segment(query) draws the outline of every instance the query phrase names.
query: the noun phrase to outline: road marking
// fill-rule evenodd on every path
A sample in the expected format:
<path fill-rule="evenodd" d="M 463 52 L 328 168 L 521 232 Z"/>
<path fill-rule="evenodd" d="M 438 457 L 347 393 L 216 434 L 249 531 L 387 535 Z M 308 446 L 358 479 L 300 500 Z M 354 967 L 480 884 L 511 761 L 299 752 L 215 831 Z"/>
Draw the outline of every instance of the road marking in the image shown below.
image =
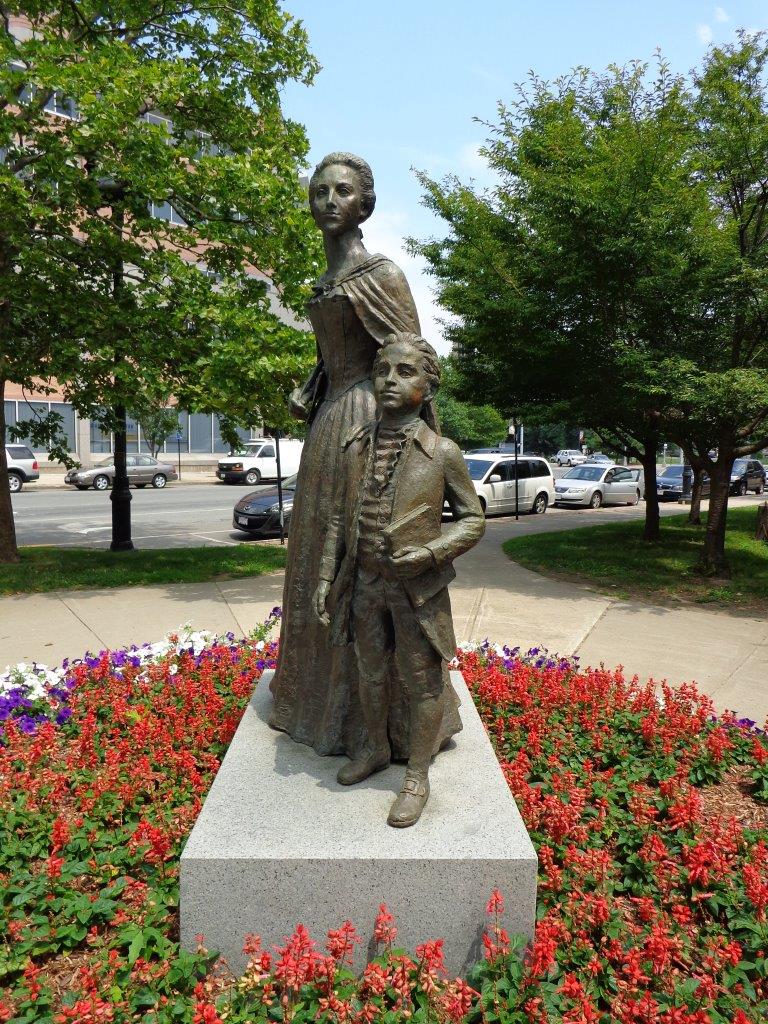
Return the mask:
<path fill-rule="evenodd" d="M 227 546 L 237 546 L 235 542 L 229 541 L 218 540 L 215 538 L 203 535 L 192 533 L 188 535 L 194 537 L 210 541 L 213 543 L 220 544 Z"/>

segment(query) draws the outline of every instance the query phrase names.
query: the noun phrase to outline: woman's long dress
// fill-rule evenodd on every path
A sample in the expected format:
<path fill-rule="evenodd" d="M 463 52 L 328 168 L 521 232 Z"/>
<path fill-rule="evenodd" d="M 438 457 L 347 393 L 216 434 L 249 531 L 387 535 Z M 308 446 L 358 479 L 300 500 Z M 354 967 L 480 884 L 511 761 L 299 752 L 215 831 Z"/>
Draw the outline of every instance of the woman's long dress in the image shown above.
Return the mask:
<path fill-rule="evenodd" d="M 274 701 L 270 724 L 322 754 L 356 754 L 366 741 L 357 695 L 357 667 L 353 646 L 329 647 L 326 630 L 318 621 L 312 605 L 326 532 L 338 492 L 344 442 L 353 430 L 375 418 L 375 404 L 370 376 L 376 351 L 385 338 L 398 330 L 419 333 L 418 317 L 406 279 L 393 262 L 375 255 L 327 289 L 317 289 L 307 308 L 321 355 L 320 376 L 325 392 L 313 418 L 303 451 L 291 519 L 278 666 L 271 684 Z M 407 757 L 407 714 L 396 698 L 390 711 L 390 736 L 395 757 Z M 460 728 L 455 703 L 449 702 L 442 741 Z M 400 688 L 393 684 L 393 695 L 397 696 Z"/>

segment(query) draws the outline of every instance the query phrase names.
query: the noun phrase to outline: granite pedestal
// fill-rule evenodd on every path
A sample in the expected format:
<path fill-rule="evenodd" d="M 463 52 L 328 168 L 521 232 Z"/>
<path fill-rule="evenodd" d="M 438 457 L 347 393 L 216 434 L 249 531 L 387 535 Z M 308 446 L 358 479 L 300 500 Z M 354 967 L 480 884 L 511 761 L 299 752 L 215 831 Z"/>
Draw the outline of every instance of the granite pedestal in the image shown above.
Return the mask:
<path fill-rule="evenodd" d="M 207 948 L 223 953 L 234 972 L 243 969 L 242 941 L 248 932 L 260 935 L 266 949 L 280 942 L 302 922 L 322 949 L 327 931 L 350 919 L 364 940 L 357 952 L 357 968 L 377 953 L 371 937 L 379 904 L 386 903 L 396 920 L 399 946 L 411 950 L 427 939 L 443 938 L 448 971 L 459 975 L 482 956 L 482 930 L 488 919 L 484 909 L 494 887 L 505 896 L 504 928 L 531 938 L 534 930 L 537 862 L 535 852 L 460 672 L 453 672 L 452 681 L 461 701 L 463 731 L 435 758 L 430 773 L 431 797 L 419 822 L 409 829 L 392 829 L 385 821 L 401 783 L 405 766 L 397 764 L 353 787 L 338 786 L 334 776 L 346 758 L 322 756 L 267 726 L 271 700 L 268 672 L 260 681 L 213 784 L 181 857 L 181 942 L 193 949 L 196 934 L 203 934 Z"/>

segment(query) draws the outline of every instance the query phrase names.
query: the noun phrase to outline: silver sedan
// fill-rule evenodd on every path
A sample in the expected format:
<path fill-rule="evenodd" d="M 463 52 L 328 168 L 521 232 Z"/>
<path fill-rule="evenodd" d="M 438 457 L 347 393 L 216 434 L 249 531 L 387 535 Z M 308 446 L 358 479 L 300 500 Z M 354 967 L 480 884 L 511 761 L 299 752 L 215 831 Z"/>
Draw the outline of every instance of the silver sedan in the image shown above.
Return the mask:
<path fill-rule="evenodd" d="M 640 485 L 634 472 L 628 468 L 614 465 L 595 464 L 587 464 L 570 469 L 563 477 L 555 481 L 555 504 L 560 505 L 569 505 L 587 507 L 596 509 L 605 504 L 626 504 L 635 505 L 640 501 L 641 495 Z"/>
<path fill-rule="evenodd" d="M 129 483 L 141 488 L 150 484 L 155 488 L 164 488 L 168 481 L 179 479 L 174 465 L 161 462 L 147 455 L 128 455 L 126 459 Z M 85 491 L 91 487 L 99 491 L 107 490 L 114 482 L 115 472 L 114 460 L 110 457 L 90 469 L 72 469 L 65 475 L 65 482 Z"/>

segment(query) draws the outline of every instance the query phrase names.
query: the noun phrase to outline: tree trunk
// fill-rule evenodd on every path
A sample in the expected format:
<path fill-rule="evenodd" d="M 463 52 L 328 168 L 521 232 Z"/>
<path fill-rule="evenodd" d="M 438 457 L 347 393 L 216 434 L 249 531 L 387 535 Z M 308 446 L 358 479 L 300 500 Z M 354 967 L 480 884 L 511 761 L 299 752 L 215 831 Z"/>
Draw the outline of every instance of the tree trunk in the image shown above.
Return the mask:
<path fill-rule="evenodd" d="M 755 536 L 756 540 L 768 541 L 768 502 L 763 502 L 758 507 L 758 512 Z"/>
<path fill-rule="evenodd" d="M 693 475 L 691 502 L 688 517 L 688 523 L 695 525 L 701 525 L 701 510 L 702 482 L 703 470 L 692 465 Z"/>
<path fill-rule="evenodd" d="M 647 541 L 654 542 L 660 540 L 660 521 L 659 506 L 656 482 L 657 478 L 656 456 L 657 450 L 657 439 L 655 435 L 652 440 L 646 440 L 644 444 L 642 461 L 645 483 L 645 522 L 643 538 Z"/>
<path fill-rule="evenodd" d="M 17 563 L 20 559 L 16 539 L 12 502 L 7 472 L 7 461 L 5 449 L 5 433 L 6 429 L 4 403 L 5 381 L 0 378 L 0 563 Z"/>
<path fill-rule="evenodd" d="M 130 504 L 132 500 L 127 472 L 126 457 L 126 410 L 124 406 L 119 406 L 114 409 L 118 424 L 115 433 L 115 449 L 114 453 L 115 475 L 111 496 L 112 508 L 112 538 L 110 549 L 114 551 L 133 550 L 134 546 L 131 537 L 131 515 Z"/>
<path fill-rule="evenodd" d="M 731 470 L 734 458 L 731 453 L 726 453 L 721 449 L 711 474 L 709 509 L 703 550 L 700 562 L 700 568 L 707 575 L 729 576 L 728 565 L 725 554 L 725 540 Z"/>

